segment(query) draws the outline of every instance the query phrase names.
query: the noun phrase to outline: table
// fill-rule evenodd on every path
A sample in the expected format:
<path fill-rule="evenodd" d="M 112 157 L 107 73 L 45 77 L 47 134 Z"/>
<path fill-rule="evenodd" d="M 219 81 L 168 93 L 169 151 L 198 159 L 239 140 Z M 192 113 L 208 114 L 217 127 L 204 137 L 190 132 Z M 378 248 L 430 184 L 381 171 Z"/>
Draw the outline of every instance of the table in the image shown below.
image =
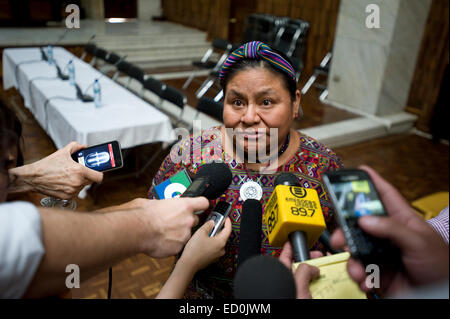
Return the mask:
<path fill-rule="evenodd" d="M 95 79 L 99 79 L 102 95 L 102 108 L 96 108 L 93 102 L 85 103 L 77 99 L 75 87 L 57 77 L 56 67 L 41 59 L 41 53 L 38 47 L 32 48 L 8 48 L 3 51 L 3 82 L 5 90 L 14 87 L 19 90 L 24 99 L 25 105 L 33 114 L 37 120 L 54 142 L 57 148 L 61 148 L 73 140 L 90 146 L 114 140 L 118 140 L 122 148 L 130 148 L 141 145 L 158 142 L 171 143 L 177 139 L 169 117 L 151 105 L 109 78 L 91 66 L 61 47 L 53 47 L 53 57 L 62 71 L 72 58 L 75 68 L 75 80 L 84 93 L 88 89 L 87 94 L 93 96 L 92 84 Z"/>

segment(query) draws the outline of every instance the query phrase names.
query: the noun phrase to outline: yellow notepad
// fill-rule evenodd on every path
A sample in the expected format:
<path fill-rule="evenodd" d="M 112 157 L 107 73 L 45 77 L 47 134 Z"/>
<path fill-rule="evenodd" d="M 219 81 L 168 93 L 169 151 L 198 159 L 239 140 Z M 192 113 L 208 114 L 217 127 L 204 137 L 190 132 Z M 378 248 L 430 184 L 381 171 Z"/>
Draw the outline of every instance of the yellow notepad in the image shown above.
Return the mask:
<path fill-rule="evenodd" d="M 310 291 L 313 299 L 367 299 L 366 294 L 360 290 L 358 286 L 349 276 L 346 268 L 348 260 L 350 256 L 349 252 L 341 253 L 314 259 L 311 259 L 303 262 L 320 268 L 320 277 L 314 280 L 310 284 Z M 300 263 L 296 263 L 291 267 L 294 272 Z"/>

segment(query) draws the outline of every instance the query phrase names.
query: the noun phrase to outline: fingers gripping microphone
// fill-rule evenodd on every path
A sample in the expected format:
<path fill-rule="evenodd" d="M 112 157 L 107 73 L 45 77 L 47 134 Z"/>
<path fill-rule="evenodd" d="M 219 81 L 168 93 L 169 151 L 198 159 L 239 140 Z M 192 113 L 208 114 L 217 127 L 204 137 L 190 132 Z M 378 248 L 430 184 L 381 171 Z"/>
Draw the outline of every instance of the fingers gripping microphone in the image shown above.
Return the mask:
<path fill-rule="evenodd" d="M 289 239 L 292 245 L 294 261 L 299 262 L 310 259 L 309 250 L 312 247 L 326 227 L 318 195 L 316 190 L 299 187 L 297 179 L 293 174 L 287 173 L 282 173 L 275 181 L 275 188 L 266 205 L 264 217 L 267 227 L 269 235 L 269 244 L 280 247 Z"/>
<path fill-rule="evenodd" d="M 259 200 L 252 199 L 248 199 L 244 201 L 242 208 L 240 226 L 240 238 L 238 252 L 238 267 L 244 263 L 249 258 L 255 255 L 259 255 L 261 247 L 262 215 L 262 207 Z"/>
<path fill-rule="evenodd" d="M 232 179 L 232 174 L 230 170 L 226 164 L 222 162 L 221 163 L 211 162 L 213 163 L 206 164 L 200 167 L 197 173 L 192 182 L 186 190 L 180 197 L 191 197 L 204 196 L 209 199 L 215 199 L 225 192 L 230 184 Z"/>
<path fill-rule="evenodd" d="M 246 261 L 238 270 L 234 279 L 234 294 L 236 299 L 296 299 L 296 288 L 294 279 L 291 271 L 275 258 L 268 256 L 254 256 Z"/>

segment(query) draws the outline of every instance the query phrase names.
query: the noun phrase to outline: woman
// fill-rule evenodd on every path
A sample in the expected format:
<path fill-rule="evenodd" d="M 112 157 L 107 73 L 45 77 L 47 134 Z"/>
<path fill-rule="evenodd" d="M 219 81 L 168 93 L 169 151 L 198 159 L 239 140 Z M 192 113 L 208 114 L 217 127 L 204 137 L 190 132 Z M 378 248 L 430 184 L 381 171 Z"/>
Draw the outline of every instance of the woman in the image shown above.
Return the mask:
<path fill-rule="evenodd" d="M 232 298 L 233 294 L 232 281 L 235 274 L 239 241 L 240 216 L 243 200 L 250 197 L 259 198 L 264 207 L 273 190 L 275 177 L 282 172 L 290 172 L 296 176 L 301 186 L 316 189 L 319 195 L 324 216 L 330 228 L 332 214 L 330 202 L 324 190 L 321 177 L 324 172 L 342 167 L 340 160 L 332 150 L 311 138 L 290 128 L 295 118 L 300 117 L 300 92 L 297 88 L 295 72 L 290 63 L 281 55 L 262 42 L 255 41 L 243 45 L 232 53 L 221 67 L 220 82 L 224 92 L 224 109 L 223 114 L 224 126 L 202 130 L 201 138 L 193 136 L 178 143 L 164 161 L 154 179 L 148 196 L 152 197 L 153 186 L 158 184 L 184 169 L 193 177 L 201 165 L 212 160 L 221 160 L 228 164 L 233 174 L 233 179 L 227 191 L 219 198 L 211 203 L 212 208 L 217 200 L 224 200 L 233 205 L 230 215 L 232 223 L 232 233 L 227 242 L 225 255 L 217 262 L 197 273 L 185 296 L 189 298 Z M 282 247 L 271 247 L 268 242 L 266 226 L 263 222 L 262 235 L 261 254 L 279 256 Z M 271 139 L 279 144 L 275 151 Z"/>

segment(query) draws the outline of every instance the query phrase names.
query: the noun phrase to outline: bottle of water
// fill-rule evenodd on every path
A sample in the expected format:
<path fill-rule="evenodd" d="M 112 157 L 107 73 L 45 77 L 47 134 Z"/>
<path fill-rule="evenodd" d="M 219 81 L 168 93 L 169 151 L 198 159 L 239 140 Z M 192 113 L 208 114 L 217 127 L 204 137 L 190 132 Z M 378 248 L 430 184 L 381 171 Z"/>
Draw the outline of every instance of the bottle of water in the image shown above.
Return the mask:
<path fill-rule="evenodd" d="M 70 60 L 68 64 L 69 81 L 70 85 L 75 85 L 75 70 L 73 62 L 73 60 Z"/>
<path fill-rule="evenodd" d="M 53 64 L 53 49 L 51 45 L 48 45 L 47 48 L 47 54 L 48 62 L 50 65 Z"/>
<path fill-rule="evenodd" d="M 96 108 L 102 107 L 101 106 L 101 88 L 98 79 L 95 79 L 93 87 L 94 97 L 94 101 Z"/>

